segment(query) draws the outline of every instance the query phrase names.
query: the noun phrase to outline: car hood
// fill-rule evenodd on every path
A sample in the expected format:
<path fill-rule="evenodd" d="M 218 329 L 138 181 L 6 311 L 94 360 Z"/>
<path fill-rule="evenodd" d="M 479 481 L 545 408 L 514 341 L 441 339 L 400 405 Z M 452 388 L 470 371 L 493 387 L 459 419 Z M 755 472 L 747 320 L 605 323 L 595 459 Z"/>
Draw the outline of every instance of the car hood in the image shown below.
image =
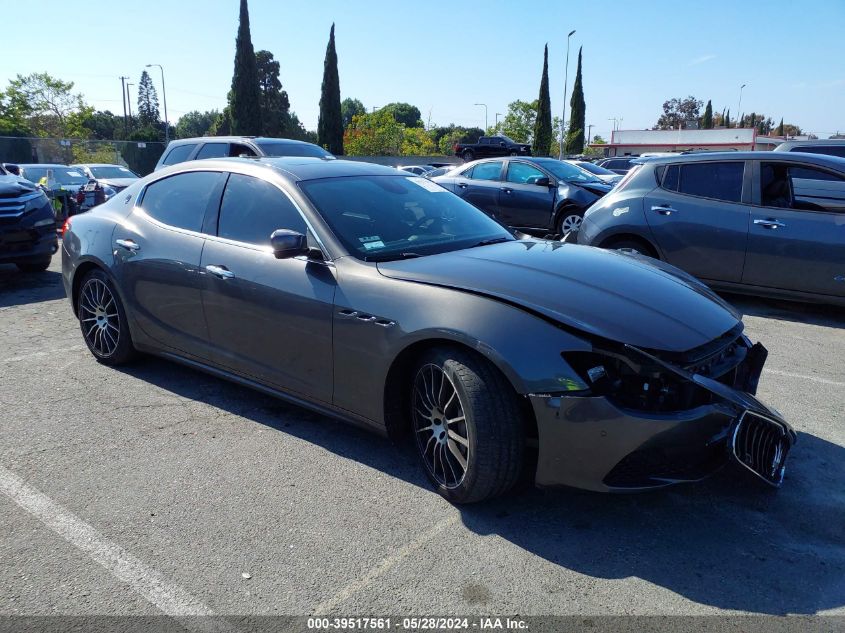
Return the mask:
<path fill-rule="evenodd" d="M 508 242 L 412 259 L 378 263 L 379 273 L 392 278 L 453 288 L 494 297 L 525 308 L 565 325 L 599 337 L 650 349 L 672 352 L 684 352 L 709 342 L 741 323 L 740 315 L 705 286 L 679 269 L 648 259 L 596 248 L 543 240 L 517 240 Z"/>
<path fill-rule="evenodd" d="M 127 178 L 100 178 L 96 179 L 101 185 L 110 186 L 114 188 L 125 188 L 135 183 L 139 179 L 132 177 Z"/>
<path fill-rule="evenodd" d="M 13 195 L 19 195 L 35 191 L 37 188 L 35 184 L 28 180 L 14 175 L 0 175 L 0 194 Z"/>

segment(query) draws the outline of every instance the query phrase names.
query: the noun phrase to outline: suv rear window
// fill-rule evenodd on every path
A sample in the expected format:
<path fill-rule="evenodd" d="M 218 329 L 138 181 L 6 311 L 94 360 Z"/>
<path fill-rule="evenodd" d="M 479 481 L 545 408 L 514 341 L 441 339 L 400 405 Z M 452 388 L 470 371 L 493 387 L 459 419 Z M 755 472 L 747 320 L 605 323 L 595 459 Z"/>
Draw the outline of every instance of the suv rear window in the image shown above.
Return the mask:
<path fill-rule="evenodd" d="M 188 143 L 190 144 L 177 145 L 169 152 L 163 161 L 163 165 L 171 165 L 186 161 L 188 157 L 196 145 Z"/>
<path fill-rule="evenodd" d="M 834 156 L 845 157 L 845 144 L 839 144 L 835 145 L 802 146 L 793 147 L 790 151 L 794 152 L 811 153 L 830 155 Z"/>
<path fill-rule="evenodd" d="M 662 185 L 664 189 L 684 194 L 732 202 L 741 202 L 744 168 L 744 161 L 732 161 L 730 162 L 707 162 L 669 165 L 666 169 Z"/>

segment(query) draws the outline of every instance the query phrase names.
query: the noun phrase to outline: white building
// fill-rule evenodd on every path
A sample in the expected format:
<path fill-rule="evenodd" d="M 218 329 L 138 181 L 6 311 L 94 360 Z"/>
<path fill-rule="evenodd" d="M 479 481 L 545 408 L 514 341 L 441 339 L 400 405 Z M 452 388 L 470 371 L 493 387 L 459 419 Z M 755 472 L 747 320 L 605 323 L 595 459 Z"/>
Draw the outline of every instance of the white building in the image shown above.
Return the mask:
<path fill-rule="evenodd" d="M 653 152 L 724 151 L 770 150 L 783 142 L 783 138 L 762 136 L 758 136 L 756 128 L 719 128 L 713 129 L 645 130 L 616 130 L 612 132 L 610 143 L 589 146 L 595 148 L 604 149 L 606 156 L 638 155 Z"/>

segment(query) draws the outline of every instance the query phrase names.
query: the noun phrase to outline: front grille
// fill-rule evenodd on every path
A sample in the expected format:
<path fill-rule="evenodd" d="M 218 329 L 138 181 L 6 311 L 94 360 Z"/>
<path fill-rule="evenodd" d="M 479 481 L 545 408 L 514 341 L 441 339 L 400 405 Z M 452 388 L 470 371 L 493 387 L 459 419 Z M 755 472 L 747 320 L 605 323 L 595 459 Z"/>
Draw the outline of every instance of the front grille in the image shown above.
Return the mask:
<path fill-rule="evenodd" d="M 783 479 L 786 458 L 792 444 L 792 438 L 783 424 L 748 410 L 741 417 L 733 434 L 732 451 L 741 464 L 772 485 L 779 486 Z"/>
<path fill-rule="evenodd" d="M 676 446 L 656 446 L 641 448 L 622 459 L 604 478 L 604 482 L 608 487 L 623 488 L 653 487 L 683 481 L 698 481 L 708 476 L 727 462 L 724 439 L 720 442 L 704 443 L 693 443 Z"/>
<path fill-rule="evenodd" d="M 0 217 L 17 217 L 23 214 L 28 202 L 40 196 L 40 192 L 27 190 L 16 193 L 8 193 L 0 194 Z"/>

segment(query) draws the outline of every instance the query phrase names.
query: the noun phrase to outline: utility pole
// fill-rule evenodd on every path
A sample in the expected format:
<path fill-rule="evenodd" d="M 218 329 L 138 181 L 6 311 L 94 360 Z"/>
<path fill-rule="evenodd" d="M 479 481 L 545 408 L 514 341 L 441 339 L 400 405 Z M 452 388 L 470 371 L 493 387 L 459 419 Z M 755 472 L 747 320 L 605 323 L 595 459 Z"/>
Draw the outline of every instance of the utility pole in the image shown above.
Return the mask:
<path fill-rule="evenodd" d="M 503 113 L 495 113 L 495 126 L 498 130 L 498 117 L 503 115 L 501 114 Z"/>
<path fill-rule="evenodd" d="M 737 111 L 738 118 L 736 128 L 740 127 L 742 115 L 741 112 L 741 108 L 742 92 L 744 88 L 748 84 L 742 84 L 740 88 L 739 95 L 739 101 Z"/>
<path fill-rule="evenodd" d="M 130 86 L 134 85 L 136 84 L 126 83 L 127 101 L 128 106 L 129 110 L 129 116 L 130 126 L 131 128 L 132 116 L 131 110 L 131 106 L 130 89 L 129 91 Z"/>
<path fill-rule="evenodd" d="M 165 84 L 163 67 L 159 64 L 147 64 L 146 67 L 150 67 L 157 66 L 160 70 L 161 74 L 163 99 L 165 120 L 165 148 L 169 143 L 169 127 L 167 109 L 166 91 Z"/>
<path fill-rule="evenodd" d="M 126 96 L 126 88 L 125 81 L 130 77 L 122 76 L 120 78 L 122 85 L 122 101 L 124 117 L 124 137 L 128 136 L 127 119 Z"/>
<path fill-rule="evenodd" d="M 587 145 L 590 145 L 592 137 L 591 133 L 591 129 L 596 125 L 592 124 L 589 124 L 588 126 L 587 124 L 588 130 L 587 141 Z"/>
<path fill-rule="evenodd" d="M 478 106 L 483 106 L 485 110 L 485 132 L 484 130 L 485 135 L 487 134 L 488 122 L 487 111 L 487 105 L 482 103 L 476 103 L 473 105 Z"/>
<path fill-rule="evenodd" d="M 563 153 L 566 142 L 565 129 L 566 131 L 566 111 L 567 105 L 566 101 L 568 84 L 568 66 L 570 42 L 571 36 L 577 31 L 573 30 L 569 32 L 567 39 L 567 50 L 566 57 L 565 80 L 564 91 L 563 110 L 561 122 L 561 137 L 559 147 L 559 160 L 563 160 Z"/>

